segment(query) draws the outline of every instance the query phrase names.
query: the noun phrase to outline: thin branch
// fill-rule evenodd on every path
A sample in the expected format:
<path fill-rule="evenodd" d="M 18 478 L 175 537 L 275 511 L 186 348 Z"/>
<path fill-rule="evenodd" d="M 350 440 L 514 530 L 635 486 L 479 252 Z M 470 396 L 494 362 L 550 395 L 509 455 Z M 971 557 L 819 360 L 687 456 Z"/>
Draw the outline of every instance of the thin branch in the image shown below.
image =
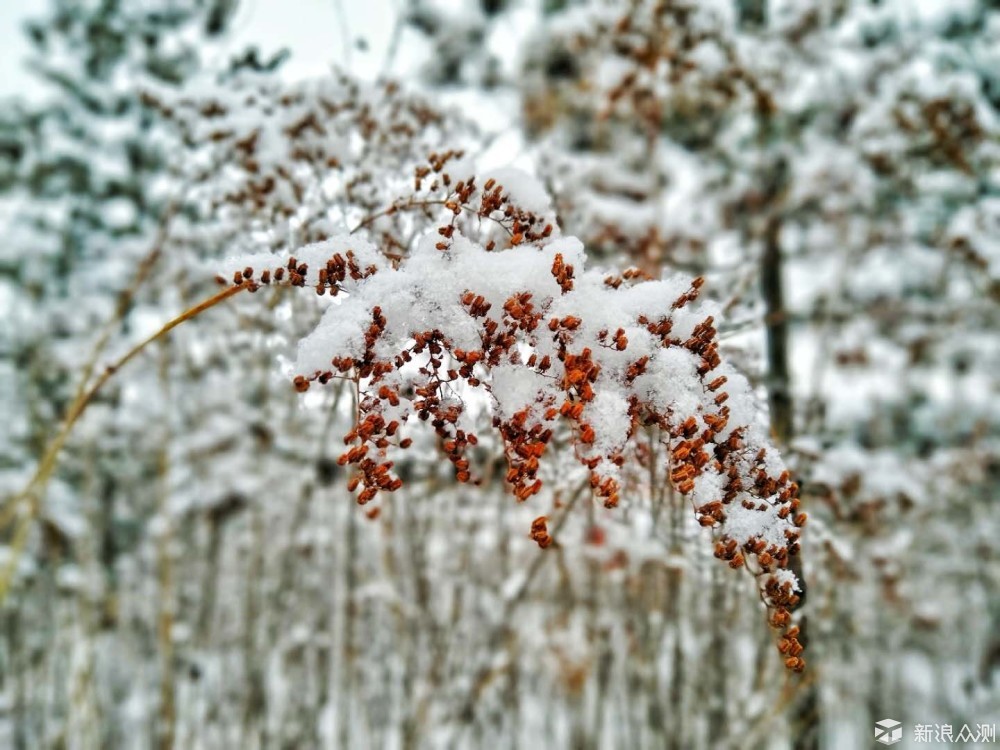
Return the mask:
<path fill-rule="evenodd" d="M 13 536 L 10 558 L 0 572 L 0 604 L 5 600 L 20 554 L 26 545 L 29 530 L 38 513 L 45 488 L 57 464 L 58 458 L 74 426 L 104 385 L 124 366 L 153 343 L 161 339 L 176 327 L 247 288 L 246 283 L 229 287 L 176 316 L 151 335 L 134 346 L 120 358 L 108 366 L 89 388 L 81 389 L 68 411 L 60 430 L 49 443 L 35 472 L 22 491 L 10 498 L 0 513 L 0 528 L 5 527 L 17 511 L 19 504 L 25 500 L 29 501 L 27 512 L 21 517 Z"/>
<path fill-rule="evenodd" d="M 444 206 L 453 202 L 449 197 L 441 199 L 416 200 L 412 198 L 402 203 L 394 203 L 388 207 L 366 217 L 350 230 L 350 234 L 354 234 L 362 229 L 367 227 L 378 219 L 386 216 L 390 216 L 402 211 L 410 211 L 422 208 L 429 208 L 433 206 Z M 512 236 L 514 232 L 501 220 L 485 214 L 473 207 L 455 202 L 458 208 L 481 219 L 486 219 L 492 221 L 504 230 L 508 236 Z"/>

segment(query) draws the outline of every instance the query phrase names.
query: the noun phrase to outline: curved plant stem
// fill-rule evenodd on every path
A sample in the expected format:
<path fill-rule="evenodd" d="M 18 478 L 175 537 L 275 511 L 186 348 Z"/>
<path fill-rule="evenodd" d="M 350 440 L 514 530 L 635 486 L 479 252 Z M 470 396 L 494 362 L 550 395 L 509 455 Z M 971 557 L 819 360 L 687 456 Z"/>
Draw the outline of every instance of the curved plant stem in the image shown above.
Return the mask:
<path fill-rule="evenodd" d="M 83 369 L 78 388 L 74 396 L 74 400 L 81 396 L 90 382 L 98 360 L 104 351 L 116 328 L 124 319 L 131 304 L 139 290 L 149 277 L 161 256 L 168 237 L 170 225 L 177 210 L 176 200 L 167 207 L 160 222 L 152 248 L 141 261 L 130 284 L 119 294 L 114 315 L 104 326 Z"/>
<path fill-rule="evenodd" d="M 73 428 L 103 386 L 113 377 L 115 373 L 149 346 L 163 337 L 176 327 L 247 288 L 244 284 L 229 287 L 213 295 L 176 316 L 151 335 L 138 343 L 122 356 L 106 367 L 99 377 L 89 387 L 81 386 L 76 397 L 68 410 L 60 429 L 48 444 L 35 472 L 22 491 L 14 495 L 0 512 L 0 528 L 4 528 L 23 502 L 28 501 L 26 512 L 22 513 L 12 537 L 10 558 L 4 563 L 0 575 L 0 603 L 4 602 L 18 560 L 26 544 L 31 524 L 37 517 L 44 491 L 57 463 L 58 458 Z"/>

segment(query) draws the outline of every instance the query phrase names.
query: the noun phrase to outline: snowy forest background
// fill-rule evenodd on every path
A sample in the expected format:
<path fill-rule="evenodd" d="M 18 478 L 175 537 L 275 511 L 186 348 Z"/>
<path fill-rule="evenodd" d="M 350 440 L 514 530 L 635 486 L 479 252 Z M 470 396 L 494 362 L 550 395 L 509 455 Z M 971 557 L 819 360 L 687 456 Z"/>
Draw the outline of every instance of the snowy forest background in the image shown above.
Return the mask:
<path fill-rule="evenodd" d="M 383 16 L 330 0 L 336 23 L 311 31 L 329 47 L 318 73 L 292 46 L 240 43 L 238 0 L 58 0 L 25 4 L 27 48 L 25 85 L 0 110 L 0 748 L 848 748 L 869 746 L 877 719 L 914 724 L 1000 724 L 1000 8 L 996 0 L 397 0 Z M 670 287 L 666 308 L 700 276 L 700 308 L 674 304 L 676 326 L 690 308 L 715 313 L 683 346 L 703 354 L 714 335 L 731 384 L 725 416 L 790 471 L 808 518 L 798 550 L 770 565 L 749 543 L 734 559 L 735 511 L 700 508 L 704 484 L 686 485 L 678 403 L 722 403 L 680 365 L 615 382 L 675 390 L 657 423 L 587 406 L 596 435 L 564 412 L 538 469 L 510 445 L 534 446 L 508 418 L 528 382 L 454 352 L 461 378 L 485 379 L 489 395 L 457 390 L 464 439 L 431 402 L 428 424 L 411 417 L 390 474 L 344 458 L 344 437 L 368 411 L 356 377 L 321 373 L 359 320 L 339 320 L 389 277 L 382 305 L 393 326 L 445 314 L 426 301 L 455 287 L 543 283 L 527 258 L 551 249 L 577 254 L 576 272 L 551 270 L 574 312 L 550 330 L 570 341 L 578 318 L 612 321 L 593 357 L 610 373 L 637 324 L 585 290 L 605 277 L 623 299 Z M 372 253 L 373 280 L 338 271 L 348 300 L 314 293 L 328 278 L 287 266 L 308 288 L 261 283 L 261 273 L 317 242 Z M 772 570 L 804 584 L 785 612 L 762 587 Z M 437 180 L 463 169 L 480 181 L 461 206 Z M 525 214 L 494 214 L 486 179 L 503 186 Z M 386 489 L 361 508 L 353 466 Z M 622 464 L 590 480 L 588 445 Z M 432 393 L 398 381 L 405 404 Z M 762 497 L 791 481 L 761 477 Z M 466 253 L 438 277 L 421 271 Z"/>

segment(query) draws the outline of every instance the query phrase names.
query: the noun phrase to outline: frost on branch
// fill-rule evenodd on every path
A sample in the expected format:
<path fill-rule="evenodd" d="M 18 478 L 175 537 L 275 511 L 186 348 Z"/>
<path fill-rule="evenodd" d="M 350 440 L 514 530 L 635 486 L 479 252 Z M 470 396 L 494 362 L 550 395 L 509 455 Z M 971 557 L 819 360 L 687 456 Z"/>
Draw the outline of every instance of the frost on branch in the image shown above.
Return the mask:
<path fill-rule="evenodd" d="M 790 625 L 789 608 L 797 602 L 797 579 L 787 568 L 806 516 L 798 511 L 797 487 L 755 422 L 756 408 L 748 382 L 720 359 L 712 306 L 698 301 L 702 279 L 643 280 L 638 272 L 616 277 L 588 268 L 582 244 L 573 237 L 555 237 L 555 229 L 529 210 L 514 207 L 509 193 L 492 178 L 479 188 L 472 177 L 457 182 L 442 204 L 446 219 L 405 257 L 391 259 L 361 235 L 343 235 L 302 247 L 291 257 L 268 254 L 239 259 L 232 267 L 233 283 L 257 290 L 262 284 L 286 283 L 336 297 L 313 332 L 300 342 L 295 385 L 301 391 L 340 377 L 357 384 L 357 422 L 346 436 L 340 463 L 354 469 L 349 485 L 362 505 L 403 485 L 394 471 L 394 454 L 410 445 L 405 429 L 415 419 L 431 424 L 459 482 L 476 481 L 467 451 L 478 442 L 467 407 L 479 391 L 489 394 L 493 425 L 502 440 L 508 466 L 506 481 L 520 502 L 542 491 L 539 466 L 555 437 L 565 436 L 579 462 L 589 470 L 591 488 L 608 508 L 619 504 L 620 475 L 629 441 L 641 426 L 659 427 L 673 487 L 690 500 L 701 525 L 716 530 L 716 557 L 754 571 L 776 628 Z M 468 212 L 505 230 L 505 248 L 478 242 L 458 229 L 454 219 Z M 804 667 L 793 630 L 785 638 L 788 668 Z M 517 193 L 534 194 L 523 175 L 505 174 L 520 183 Z M 415 208 L 413 199 L 395 204 L 397 211 Z M 552 541 L 533 528 L 535 540 Z"/>

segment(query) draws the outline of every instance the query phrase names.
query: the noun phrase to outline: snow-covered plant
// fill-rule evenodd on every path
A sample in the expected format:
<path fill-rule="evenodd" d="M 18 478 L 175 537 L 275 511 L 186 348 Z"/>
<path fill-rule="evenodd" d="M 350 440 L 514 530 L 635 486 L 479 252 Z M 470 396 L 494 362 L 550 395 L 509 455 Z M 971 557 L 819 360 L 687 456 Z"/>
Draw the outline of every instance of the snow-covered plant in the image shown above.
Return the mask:
<path fill-rule="evenodd" d="M 476 145 L 475 129 L 455 113 L 441 109 L 390 81 L 367 87 L 343 72 L 290 85 L 270 75 L 243 71 L 219 80 L 207 79 L 180 92 L 149 87 L 143 98 L 170 122 L 191 153 L 178 165 L 183 177 L 192 187 L 186 203 L 198 217 L 197 230 L 183 239 L 233 250 L 233 242 L 247 249 L 311 243 L 349 229 L 367 218 L 385 252 L 390 255 L 404 249 L 415 231 L 412 214 L 370 216 L 385 207 L 411 183 L 413 169 L 446 142 L 459 149 Z"/>
<path fill-rule="evenodd" d="M 774 106 L 770 95 L 747 66 L 734 3 L 638 0 L 625 3 L 595 1 L 570 4 L 552 15 L 530 41 L 520 82 L 524 127 L 545 145 L 540 150 L 541 167 L 556 196 L 558 206 L 568 228 L 586 238 L 590 253 L 627 258 L 649 271 L 665 263 L 678 267 L 709 269 L 713 263 L 712 246 L 724 243 L 726 224 L 719 205 L 720 191 L 728 172 L 721 132 L 735 120 L 752 120 Z"/>
<path fill-rule="evenodd" d="M 799 511 L 798 489 L 757 423 L 753 393 L 743 377 L 720 360 L 714 322 L 715 306 L 697 303 L 702 279 L 640 280 L 588 269 L 581 242 L 562 236 L 547 219 L 548 199 L 540 185 L 514 170 L 476 178 L 463 163 L 432 157 L 432 167 L 416 169 L 415 194 L 393 203 L 386 213 L 437 208 L 437 230 L 425 234 L 403 258 L 389 257 L 363 233 L 345 234 L 283 252 L 244 256 L 229 262 L 233 285 L 253 292 L 277 284 L 303 288 L 331 300 L 318 327 L 300 343 L 294 384 L 300 391 L 341 378 L 351 382 L 357 393 L 357 418 L 338 462 L 353 469 L 349 484 L 363 504 L 404 484 L 394 472 L 395 452 L 410 445 L 408 421 L 430 422 L 459 482 L 475 481 L 477 473 L 466 452 L 479 441 L 468 410 L 486 394 L 509 467 L 505 479 L 520 502 L 543 490 L 540 463 L 552 441 L 567 440 L 577 460 L 589 471 L 590 485 L 608 508 L 619 504 L 620 474 L 639 426 L 659 427 L 671 483 L 689 499 L 701 525 L 716 530 L 716 555 L 737 569 L 746 565 L 758 578 L 763 601 L 774 610 L 771 623 L 784 631 L 783 648 L 789 669 L 805 667 L 788 610 L 798 601 L 796 577 L 788 570 L 806 516 Z M 541 521 L 531 532 L 543 547 L 551 542 Z M 459 216 L 474 220 L 467 234 L 456 227 Z M 479 237 L 498 230 L 504 241 Z"/>
<path fill-rule="evenodd" d="M 514 170 L 496 170 L 476 177 L 467 149 L 474 141 L 471 127 L 390 83 L 366 90 L 344 74 L 288 86 L 268 77 L 246 74 L 191 89 L 180 97 L 149 90 L 145 101 L 175 123 L 192 151 L 190 204 L 202 217 L 190 240 L 251 252 L 226 267 L 218 280 L 255 293 L 263 288 L 304 287 L 329 300 L 323 322 L 301 343 L 295 385 L 304 392 L 312 382 L 349 381 L 357 398 L 357 417 L 340 462 L 353 471 L 347 485 L 363 504 L 402 486 L 393 452 L 409 446 L 408 419 L 428 420 L 460 483 L 478 479 L 468 450 L 479 442 L 476 406 L 493 405 L 492 421 L 508 464 L 506 480 L 519 501 L 542 491 L 541 460 L 551 441 L 570 443 L 597 496 L 610 508 L 619 502 L 622 470 L 641 426 L 658 428 L 671 483 L 690 500 L 701 524 L 717 529 L 716 555 L 738 569 L 748 560 L 777 627 L 787 628 L 798 582 L 787 568 L 798 549 L 800 514 L 795 486 L 756 423 L 751 388 L 719 358 L 712 305 L 695 305 L 701 280 L 649 281 L 633 268 L 620 276 L 586 269 L 582 243 L 560 235 L 549 198 L 542 186 Z M 790 669 L 804 667 L 794 629 L 783 643 Z M 545 547 L 553 541 L 539 517 L 531 535 Z"/>

